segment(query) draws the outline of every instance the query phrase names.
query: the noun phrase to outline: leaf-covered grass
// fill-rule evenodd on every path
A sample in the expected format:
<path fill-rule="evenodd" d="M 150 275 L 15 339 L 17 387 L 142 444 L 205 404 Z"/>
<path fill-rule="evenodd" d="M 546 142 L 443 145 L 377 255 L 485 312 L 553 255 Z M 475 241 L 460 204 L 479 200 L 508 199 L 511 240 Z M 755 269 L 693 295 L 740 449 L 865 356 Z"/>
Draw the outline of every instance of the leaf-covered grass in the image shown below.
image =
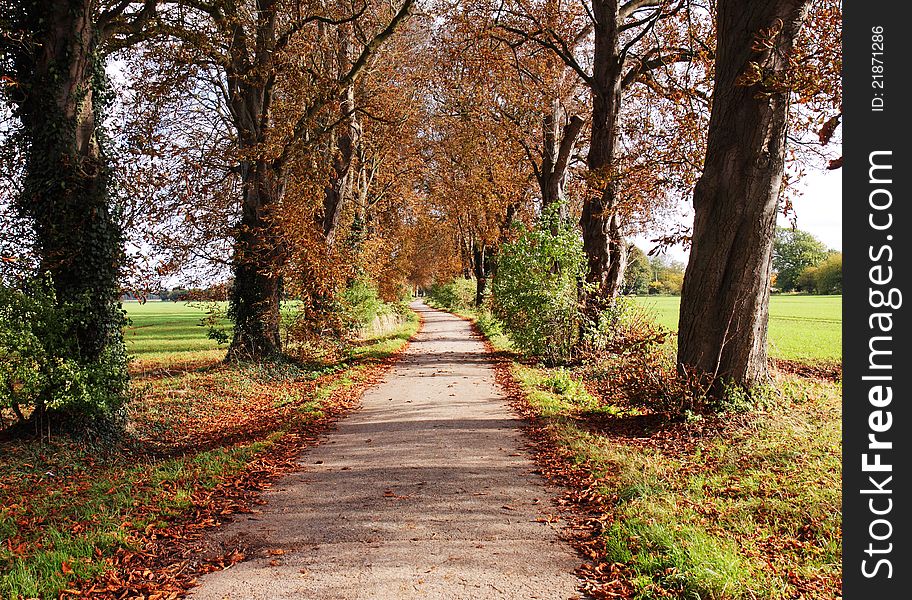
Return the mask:
<path fill-rule="evenodd" d="M 190 344 L 170 354 L 177 367 L 161 362 L 162 370 L 134 380 L 127 439 L 116 448 L 89 448 L 64 439 L 0 442 L 0 598 L 57 598 L 61 591 L 73 587 L 79 579 L 92 579 L 108 568 L 110 558 L 149 528 L 163 526 L 189 509 L 204 490 L 210 490 L 242 471 L 256 458 L 282 442 L 287 432 L 301 431 L 321 417 L 336 395 L 368 379 L 371 366 L 400 349 L 419 327 L 415 317 L 391 333 L 362 343 L 345 362 L 331 365 L 296 364 L 187 367 L 186 355 L 196 352 Z M 162 339 L 182 330 L 205 332 L 194 324 L 199 318 L 185 308 L 147 314 L 148 339 L 156 338 L 155 327 L 163 326 Z M 172 328 L 173 320 L 183 320 L 184 327 Z"/>
<path fill-rule="evenodd" d="M 841 360 L 842 296 L 773 295 L 770 300 L 769 343 L 770 357 L 808 362 Z M 660 324 L 672 330 L 677 331 L 680 297 L 674 296 L 642 296 L 635 300 L 651 310 Z"/>
<path fill-rule="evenodd" d="M 698 424 L 676 424 L 661 434 L 645 431 L 618 434 L 603 430 L 607 417 L 622 421 L 631 415 L 619 407 L 597 407 L 598 418 L 593 420 L 593 405 L 598 401 L 579 391 L 582 382 L 559 389 L 550 384 L 555 374 L 516 364 L 512 369 L 534 411 L 550 420 L 549 427 L 572 461 L 593 471 L 600 482 L 599 491 L 612 506 L 605 531 L 606 563 L 621 563 L 634 585 L 637 598 L 659 598 L 670 592 L 685 598 L 736 599 L 761 598 L 832 598 L 838 592 L 841 573 L 841 394 L 840 384 L 789 376 L 780 380 L 781 399 L 767 410 L 716 424 L 707 431 Z"/>

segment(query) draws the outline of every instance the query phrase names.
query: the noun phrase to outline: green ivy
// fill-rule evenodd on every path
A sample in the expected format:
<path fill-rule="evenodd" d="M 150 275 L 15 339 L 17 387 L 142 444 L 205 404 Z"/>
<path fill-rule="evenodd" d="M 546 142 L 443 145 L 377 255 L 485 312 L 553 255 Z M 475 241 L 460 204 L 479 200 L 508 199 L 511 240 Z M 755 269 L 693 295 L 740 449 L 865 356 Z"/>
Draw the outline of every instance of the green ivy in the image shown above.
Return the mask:
<path fill-rule="evenodd" d="M 126 350 L 122 340 L 119 345 L 109 344 L 95 359 L 87 360 L 79 355 L 78 340 L 69 333 L 84 318 L 85 306 L 77 302 L 59 302 L 51 282 L 47 279 L 32 281 L 18 289 L 0 285 L 0 408 L 11 408 L 21 415 L 55 413 L 94 419 L 116 420 L 126 397 L 128 378 L 123 366 L 126 362 Z M 121 309 L 118 324 L 122 327 L 126 322 L 126 314 Z"/>
<path fill-rule="evenodd" d="M 123 261 L 122 217 L 111 196 L 111 158 L 107 153 L 108 141 L 100 124 L 114 96 L 104 72 L 104 60 L 94 35 L 83 36 L 84 28 L 93 26 L 79 21 L 84 12 L 84 1 L 70 0 L 68 11 L 62 15 L 56 3 L 34 0 L 14 3 L 3 26 L 24 33 L 23 43 L 3 49 L 0 68 L 15 84 L 4 88 L 21 125 L 15 136 L 25 163 L 21 191 L 15 203 L 16 212 L 33 228 L 40 272 L 48 278 L 3 292 L 8 314 L 33 315 L 37 322 L 28 326 L 3 325 L 7 339 L 24 345 L 14 353 L 7 345 L 7 360 L 15 360 L 16 379 L 10 373 L 7 382 L 15 388 L 2 393 L 45 411 L 65 407 L 69 411 L 83 411 L 89 416 L 114 415 L 126 397 L 127 363 L 122 330 L 126 318 L 118 302 L 120 269 Z M 62 98 L 69 98 L 77 106 L 90 101 L 92 124 L 70 111 Z M 79 145 L 80 128 L 92 125 L 92 143 Z M 85 75 L 71 80 L 82 71 L 74 65 L 86 63 Z"/>

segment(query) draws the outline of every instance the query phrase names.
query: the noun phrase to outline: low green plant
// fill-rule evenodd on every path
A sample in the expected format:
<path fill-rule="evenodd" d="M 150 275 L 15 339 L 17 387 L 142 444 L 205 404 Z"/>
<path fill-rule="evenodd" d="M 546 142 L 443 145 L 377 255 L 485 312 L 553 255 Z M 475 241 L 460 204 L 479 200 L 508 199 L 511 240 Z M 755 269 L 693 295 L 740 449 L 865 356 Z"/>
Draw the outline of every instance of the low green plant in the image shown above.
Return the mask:
<path fill-rule="evenodd" d="M 380 314 L 392 311 L 379 297 L 376 287 L 364 281 L 356 280 L 349 285 L 342 294 L 342 303 L 348 320 L 352 329 L 357 329 L 371 324 Z"/>
<path fill-rule="evenodd" d="M 476 285 L 474 279 L 457 278 L 447 283 L 432 285 L 428 291 L 428 297 L 432 304 L 439 308 L 450 311 L 460 311 L 467 310 L 473 307 L 476 289 Z"/>
<path fill-rule="evenodd" d="M 51 283 L 46 280 L 32 280 L 17 288 L 0 285 L 0 408 L 9 408 L 23 421 L 27 410 L 42 417 L 49 412 L 68 414 L 67 422 L 75 429 L 92 421 L 112 421 L 120 416 L 120 411 L 127 398 L 128 381 L 126 351 L 121 337 L 119 344 L 108 344 L 95 360 L 80 358 L 78 342 L 71 334 L 83 308 L 78 302 L 58 303 Z M 126 323 L 125 314 L 120 310 L 118 328 Z"/>

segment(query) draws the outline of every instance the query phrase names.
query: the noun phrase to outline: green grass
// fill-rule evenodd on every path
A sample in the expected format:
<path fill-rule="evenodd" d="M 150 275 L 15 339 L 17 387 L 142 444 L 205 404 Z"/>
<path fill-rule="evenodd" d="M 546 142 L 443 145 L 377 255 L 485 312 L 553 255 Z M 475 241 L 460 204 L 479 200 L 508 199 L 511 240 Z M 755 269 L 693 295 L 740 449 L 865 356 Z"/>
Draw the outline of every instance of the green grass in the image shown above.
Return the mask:
<path fill-rule="evenodd" d="M 769 343 L 771 357 L 802 361 L 841 361 L 842 296 L 773 295 L 770 300 Z M 660 324 L 677 331 L 680 297 L 672 296 L 643 296 L 635 298 L 637 302 L 650 309 Z"/>
<path fill-rule="evenodd" d="M 262 441 L 190 455 L 153 464 L 124 468 L 119 462 L 97 471 L 95 477 L 71 491 L 57 489 L 33 499 L 28 516 L 45 522 L 39 530 L 26 533 L 22 539 L 37 549 L 24 560 L 13 555 L 6 547 L 0 548 L 0 565 L 5 565 L 0 577 L 0 598 L 56 598 L 61 590 L 67 589 L 74 577 L 88 579 L 102 574 L 108 565 L 99 557 L 111 555 L 118 548 L 128 545 L 128 529 L 141 529 L 146 524 L 179 514 L 189 507 L 193 490 L 213 488 L 224 478 L 240 471 L 253 456 L 269 448 L 282 435 L 278 434 Z M 96 469 L 94 457 L 90 453 L 70 452 L 60 448 L 67 456 L 66 467 L 78 473 Z M 33 469 L 59 469 L 59 463 L 44 459 L 41 452 L 35 452 L 22 463 Z M 123 522 L 131 514 L 137 518 L 127 527 Z M 85 524 L 74 533 L 71 527 Z M 11 515 L 0 512 L 0 520 Z M 154 507 L 138 512 L 137 507 Z"/>
<path fill-rule="evenodd" d="M 135 302 L 125 302 L 123 305 L 132 323 L 124 331 L 128 351 L 140 367 L 193 362 L 215 361 L 224 357 L 225 349 L 207 337 L 207 328 L 200 325 L 202 319 L 207 316 L 203 304 L 179 302 L 149 302 L 142 304 Z"/>
<path fill-rule="evenodd" d="M 554 371 L 514 364 L 513 371 L 534 410 L 549 421 L 548 427 L 565 452 L 567 460 L 594 472 L 600 483 L 597 491 L 612 503 L 604 533 L 605 562 L 622 564 L 635 589 L 634 598 L 647 599 L 673 597 L 725 600 L 834 597 L 841 574 L 841 385 L 791 376 L 779 384 L 783 395 L 777 405 L 706 439 L 685 437 L 680 447 L 668 443 L 650 444 L 646 434 L 635 441 L 591 431 L 582 424 L 592 412 L 592 398 L 572 385 L 553 386 Z"/>
<path fill-rule="evenodd" d="M 704 416 L 691 423 L 665 423 L 669 430 L 653 441 L 651 433 L 621 427 L 622 434 L 612 433 L 601 424 L 629 418 L 632 427 L 641 410 L 608 404 L 589 391 L 577 372 L 565 368 L 549 369 L 513 361 L 511 370 L 532 409 L 543 419 L 568 469 L 575 467 L 592 474 L 598 483 L 594 490 L 609 504 L 602 536 L 605 551 L 600 561 L 621 564 L 621 577 L 629 582 L 631 597 L 642 600 L 672 597 L 705 600 L 802 599 L 827 600 L 836 596 L 841 584 L 841 383 L 782 374 L 777 382 L 779 394 L 758 411 L 726 415 L 708 432 L 701 429 Z M 784 297 L 774 299 L 774 314 L 782 321 L 816 322 L 839 316 L 840 298 Z M 511 345 L 495 323 L 471 311 L 464 311 L 491 339 L 495 349 L 508 351 Z M 642 298 L 663 310 L 666 326 L 675 320 L 679 298 Z"/>

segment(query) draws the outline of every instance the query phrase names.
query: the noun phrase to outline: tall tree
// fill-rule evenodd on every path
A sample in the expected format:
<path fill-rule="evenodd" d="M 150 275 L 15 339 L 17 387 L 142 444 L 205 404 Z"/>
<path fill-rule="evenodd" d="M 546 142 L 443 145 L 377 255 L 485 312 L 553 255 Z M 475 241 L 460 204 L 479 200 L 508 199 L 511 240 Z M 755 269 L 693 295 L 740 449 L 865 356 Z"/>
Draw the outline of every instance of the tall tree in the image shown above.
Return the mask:
<path fill-rule="evenodd" d="M 685 2 L 664 0 L 592 0 L 584 7 L 588 22 L 581 30 L 574 31 L 558 28 L 547 16 L 555 2 L 546 2 L 543 10 L 533 3 L 517 2 L 515 8 L 505 11 L 500 23 L 504 30 L 523 40 L 530 40 L 552 51 L 577 73 L 591 91 L 591 132 L 587 162 L 590 183 L 594 190 L 584 203 L 580 223 L 589 266 L 587 278 L 596 290 L 590 299 L 598 304 L 615 297 L 621 289 L 627 257 L 627 245 L 624 239 L 624 214 L 621 189 L 624 170 L 620 162 L 623 98 L 635 83 L 650 83 L 653 72 L 678 62 L 689 61 L 696 55 L 694 49 L 660 38 L 658 24 L 682 14 L 686 7 Z M 580 41 L 592 34 L 591 57 L 583 60 L 580 55 Z"/>
<path fill-rule="evenodd" d="M 287 256 L 272 216 L 285 195 L 288 179 L 287 169 L 301 148 L 314 146 L 343 122 L 353 123 L 352 88 L 381 46 L 411 14 L 415 0 L 404 0 L 385 22 L 381 20 L 372 35 L 364 36 L 371 23 L 357 29 L 363 38 L 358 49 L 352 48 L 350 30 L 345 28 L 364 16 L 369 4 L 305 7 L 299 3 L 276 0 L 213 0 L 181 2 L 179 8 L 163 13 L 164 29 L 197 56 L 199 64 L 214 65 L 219 71 L 220 90 L 228 106 L 231 122 L 235 129 L 241 188 L 240 218 L 233 229 L 234 244 L 232 262 L 234 281 L 228 310 L 235 327 L 227 359 L 258 359 L 280 354 L 279 309 L 282 290 L 281 271 Z M 341 203 L 347 187 L 353 141 L 350 133 L 340 134 L 332 147 L 342 152 L 333 168 L 334 178 L 326 187 L 325 208 L 319 222 L 328 241 L 333 240 Z M 277 124 L 276 105 L 283 102 L 281 124 Z M 341 106 L 342 115 L 338 120 L 325 114 L 339 115 L 333 108 Z M 301 62 L 315 68 L 300 70 Z M 332 28 L 339 28 L 338 35 L 332 35 Z"/>
<path fill-rule="evenodd" d="M 770 269 L 777 208 L 784 171 L 793 46 L 806 15 L 809 0 L 719 0 L 717 19 L 716 75 L 704 170 L 694 192 L 695 217 L 692 246 L 682 294 L 679 330 L 678 362 L 682 369 L 711 375 L 717 383 L 717 391 L 728 381 L 748 388 L 764 381 L 767 376 L 767 331 Z"/>
<path fill-rule="evenodd" d="M 122 395 L 126 378 L 126 360 L 122 331 L 123 317 L 119 305 L 119 273 L 124 251 L 121 224 L 111 198 L 111 167 L 102 127 L 103 112 L 111 97 L 104 68 L 108 54 L 142 39 L 156 8 L 156 1 L 38 0 L 4 0 L 0 5 L 0 81 L 21 125 L 19 133 L 23 146 L 24 178 L 16 203 L 17 213 L 31 223 L 41 272 L 51 276 L 58 304 L 69 312 L 69 337 L 77 355 L 66 357 L 87 365 L 107 357 L 111 397 Z"/>

